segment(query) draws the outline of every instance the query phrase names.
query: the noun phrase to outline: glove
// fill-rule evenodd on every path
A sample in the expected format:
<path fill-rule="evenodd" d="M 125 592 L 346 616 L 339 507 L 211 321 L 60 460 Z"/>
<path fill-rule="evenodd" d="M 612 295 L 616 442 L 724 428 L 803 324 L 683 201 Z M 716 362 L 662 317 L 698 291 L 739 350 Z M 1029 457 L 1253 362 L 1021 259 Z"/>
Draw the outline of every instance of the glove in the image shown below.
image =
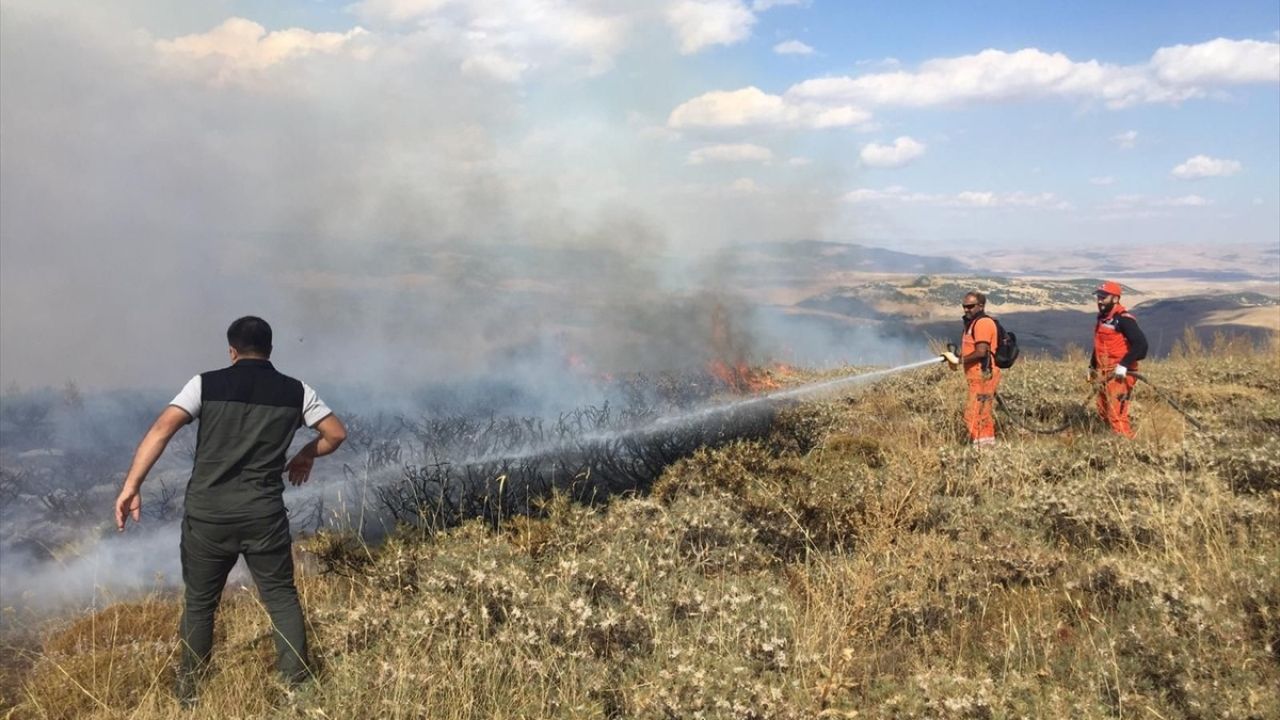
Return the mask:
<path fill-rule="evenodd" d="M 1113 376 L 1118 379 L 1122 379 L 1126 377 L 1127 373 L 1127 368 L 1122 365 L 1117 365 L 1113 372 Z"/>
<path fill-rule="evenodd" d="M 954 368 L 960 364 L 960 360 L 952 351 L 948 350 L 941 354 L 941 357 Z"/>

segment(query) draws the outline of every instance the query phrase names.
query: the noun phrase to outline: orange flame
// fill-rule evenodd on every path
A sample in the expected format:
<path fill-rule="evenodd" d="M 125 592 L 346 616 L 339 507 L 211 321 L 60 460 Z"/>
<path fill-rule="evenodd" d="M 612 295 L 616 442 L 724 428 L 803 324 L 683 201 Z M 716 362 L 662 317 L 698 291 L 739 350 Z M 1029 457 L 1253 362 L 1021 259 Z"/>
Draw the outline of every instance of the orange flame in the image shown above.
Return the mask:
<path fill-rule="evenodd" d="M 712 357 L 707 366 L 707 371 L 727 388 L 735 393 L 755 393 L 779 388 L 779 384 L 769 371 L 751 367 L 746 360 L 747 352 L 743 338 L 734 333 L 727 308 L 717 302 L 711 306 L 710 321 L 710 346 Z"/>
<path fill-rule="evenodd" d="M 741 362 L 732 365 L 720 360 L 712 360 L 708 365 L 708 372 L 715 377 L 727 388 L 738 393 L 756 393 L 780 388 L 780 384 L 768 370 L 752 368 Z"/>

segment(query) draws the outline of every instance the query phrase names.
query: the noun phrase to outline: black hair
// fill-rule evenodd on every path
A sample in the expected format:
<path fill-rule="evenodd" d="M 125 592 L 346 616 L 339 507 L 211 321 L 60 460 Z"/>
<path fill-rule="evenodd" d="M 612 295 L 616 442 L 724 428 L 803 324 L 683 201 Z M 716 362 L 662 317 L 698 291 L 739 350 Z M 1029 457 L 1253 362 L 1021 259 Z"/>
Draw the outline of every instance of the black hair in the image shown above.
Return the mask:
<path fill-rule="evenodd" d="M 266 356 L 270 356 L 272 349 L 272 331 L 270 325 L 264 320 L 255 316 L 244 316 L 232 322 L 227 331 L 228 344 L 240 354 L 256 354 Z"/>
<path fill-rule="evenodd" d="M 975 291 L 967 293 L 966 297 L 972 297 L 977 305 L 985 306 L 987 298 L 985 294 Z"/>

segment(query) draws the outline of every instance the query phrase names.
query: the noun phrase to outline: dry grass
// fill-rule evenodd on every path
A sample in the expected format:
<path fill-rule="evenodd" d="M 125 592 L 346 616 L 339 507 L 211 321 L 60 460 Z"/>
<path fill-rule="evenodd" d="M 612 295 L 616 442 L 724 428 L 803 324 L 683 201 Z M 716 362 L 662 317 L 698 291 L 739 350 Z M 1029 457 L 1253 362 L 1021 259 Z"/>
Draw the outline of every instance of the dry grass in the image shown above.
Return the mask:
<path fill-rule="evenodd" d="M 803 405 L 784 415 L 773 437 L 699 452 L 669 468 L 649 495 L 593 509 L 554 499 L 541 520 L 515 519 L 497 532 L 470 523 L 427 542 L 399 536 L 374 549 L 331 534 L 305 542 L 317 565 L 335 570 L 304 576 L 301 588 L 323 677 L 292 696 L 273 684 L 266 615 L 249 592 L 232 592 L 220 616 L 215 672 L 191 717 L 408 718 L 673 718 L 984 718 L 1029 717 L 1274 718 L 1280 710 L 1280 352 L 1186 348 L 1178 359 L 1146 364 L 1148 376 L 1209 427 L 1198 433 L 1141 385 L 1134 408 L 1138 438 L 1126 443 L 1085 421 L 1058 435 L 1034 435 L 1003 421 L 998 449 L 978 452 L 962 445 L 962 379 L 937 367 L 881 383 L 853 398 Z M 46 633 L 9 704 L 14 718 L 161 718 L 181 714 L 168 692 L 177 604 L 158 598 L 116 605 Z M 1080 361 L 1029 358 L 1008 374 L 1003 391 L 1026 417 L 1045 423 L 1083 406 L 1088 396 Z"/>

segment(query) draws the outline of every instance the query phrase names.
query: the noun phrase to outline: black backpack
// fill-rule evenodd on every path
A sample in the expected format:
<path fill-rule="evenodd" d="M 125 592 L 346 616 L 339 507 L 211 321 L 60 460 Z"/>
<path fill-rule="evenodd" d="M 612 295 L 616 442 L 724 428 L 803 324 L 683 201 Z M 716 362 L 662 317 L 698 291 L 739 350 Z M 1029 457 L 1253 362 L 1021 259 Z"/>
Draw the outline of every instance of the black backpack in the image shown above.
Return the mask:
<path fill-rule="evenodd" d="M 1015 333 L 1006 331 L 1002 324 L 993 316 L 985 315 L 996 323 L 997 333 L 997 343 L 994 353 L 994 361 L 997 368 L 1006 369 L 1012 367 L 1019 355 L 1019 350 Z M 970 334 L 973 338 L 973 330 L 971 325 Z"/>

